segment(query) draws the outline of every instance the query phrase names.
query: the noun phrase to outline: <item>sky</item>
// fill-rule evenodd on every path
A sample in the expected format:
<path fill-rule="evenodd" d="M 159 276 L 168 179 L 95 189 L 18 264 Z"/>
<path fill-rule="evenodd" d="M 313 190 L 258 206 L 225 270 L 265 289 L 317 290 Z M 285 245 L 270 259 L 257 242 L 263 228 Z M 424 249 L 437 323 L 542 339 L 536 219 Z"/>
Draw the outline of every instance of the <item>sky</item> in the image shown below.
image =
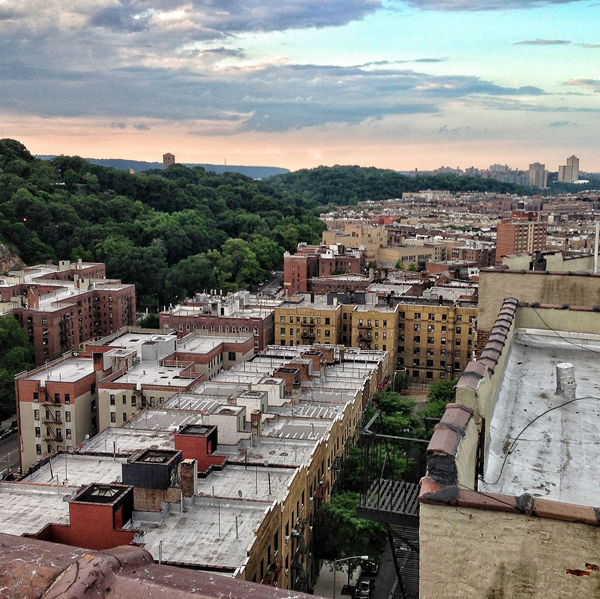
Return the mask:
<path fill-rule="evenodd" d="M 600 172 L 600 0 L 84 0 L 0 0 L 0 137 L 19 139 L 32 153 L 158 161 L 166 151 L 175 154 L 177 162 L 279 166 L 293 170 L 323 165 L 354 164 L 406 171 L 432 169 L 441 166 L 486 168 L 494 162 L 524 169 L 537 161 L 553 172 L 573 154 L 579 156 L 581 171 Z"/>

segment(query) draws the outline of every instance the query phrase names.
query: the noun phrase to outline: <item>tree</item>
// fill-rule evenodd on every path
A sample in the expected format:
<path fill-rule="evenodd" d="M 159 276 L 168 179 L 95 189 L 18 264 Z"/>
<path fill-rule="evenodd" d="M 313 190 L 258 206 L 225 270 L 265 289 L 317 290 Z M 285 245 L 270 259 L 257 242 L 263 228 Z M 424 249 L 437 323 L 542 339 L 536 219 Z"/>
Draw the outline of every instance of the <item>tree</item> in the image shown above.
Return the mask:
<path fill-rule="evenodd" d="M 400 392 L 407 390 L 410 386 L 410 380 L 406 372 L 407 371 L 399 372 L 397 371 L 395 374 L 393 383 L 392 387 L 393 391 L 402 393 Z"/>
<path fill-rule="evenodd" d="M 137 322 L 137 326 L 147 329 L 159 329 L 160 325 L 159 318 L 158 314 L 149 313 L 148 315 L 141 319 Z"/>
<path fill-rule="evenodd" d="M 378 265 L 376 261 L 374 260 L 372 260 L 368 262 L 366 266 L 368 271 L 372 269 L 374 270 L 378 268 Z"/>
<path fill-rule="evenodd" d="M 341 275 L 346 274 L 346 271 L 344 269 L 338 268 L 339 269 L 335 269 L 331 274 L 332 275 Z"/>
<path fill-rule="evenodd" d="M 12 315 L 0 317 L 0 419 L 11 416 L 16 412 L 14 375 L 33 366 L 36 351 L 30 344 L 26 332 Z"/>
<path fill-rule="evenodd" d="M 403 262 L 400 258 L 396 263 L 395 267 L 396 269 L 404 271 L 405 269 L 405 267 Z"/>
<path fill-rule="evenodd" d="M 417 267 L 414 263 L 410 263 L 408 267 L 408 271 L 412 272 L 416 272 L 417 271 Z"/>
<path fill-rule="evenodd" d="M 449 381 L 439 381 L 433 384 L 429 389 L 427 397 L 427 405 L 423 413 L 426 417 L 435 418 L 441 418 L 444 413 L 446 405 L 455 401 L 456 393 L 455 388 L 458 381 L 456 380 L 451 380 Z"/>
<path fill-rule="evenodd" d="M 375 558 L 380 555 L 385 539 L 385 529 L 378 523 L 357 517 L 356 510 L 360 497 L 358 493 L 345 491 L 333 496 L 331 502 L 322 505 L 318 514 L 318 524 L 315 528 L 315 535 L 314 546 L 316 559 L 333 560 L 358 555 L 368 555 Z"/>

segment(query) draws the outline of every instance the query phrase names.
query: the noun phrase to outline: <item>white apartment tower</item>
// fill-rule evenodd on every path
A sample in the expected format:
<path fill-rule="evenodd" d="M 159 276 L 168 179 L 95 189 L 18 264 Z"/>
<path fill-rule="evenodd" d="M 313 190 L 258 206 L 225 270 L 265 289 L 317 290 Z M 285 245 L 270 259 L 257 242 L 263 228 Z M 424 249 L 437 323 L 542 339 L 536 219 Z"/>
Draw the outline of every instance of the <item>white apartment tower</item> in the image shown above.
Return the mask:
<path fill-rule="evenodd" d="M 558 175 L 558 182 L 573 182 L 579 180 L 579 159 L 573 155 L 567 159 L 567 164 L 559 166 Z"/>
<path fill-rule="evenodd" d="M 543 189 L 547 187 L 547 177 L 548 173 L 545 169 L 545 165 L 538 163 L 534 163 L 529 165 L 529 186 L 538 188 Z"/>

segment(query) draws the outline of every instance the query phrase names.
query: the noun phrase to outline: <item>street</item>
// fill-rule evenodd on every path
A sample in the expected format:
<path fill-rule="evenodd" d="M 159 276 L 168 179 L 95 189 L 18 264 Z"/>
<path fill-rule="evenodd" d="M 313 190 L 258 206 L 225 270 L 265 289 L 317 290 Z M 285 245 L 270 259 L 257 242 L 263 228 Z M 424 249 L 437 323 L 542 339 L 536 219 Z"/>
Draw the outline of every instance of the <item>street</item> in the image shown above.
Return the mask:
<path fill-rule="evenodd" d="M 0 474 L 10 466 L 14 469 L 19 467 L 18 438 L 17 433 L 14 433 L 9 436 L 1 440 L 0 441 Z"/>

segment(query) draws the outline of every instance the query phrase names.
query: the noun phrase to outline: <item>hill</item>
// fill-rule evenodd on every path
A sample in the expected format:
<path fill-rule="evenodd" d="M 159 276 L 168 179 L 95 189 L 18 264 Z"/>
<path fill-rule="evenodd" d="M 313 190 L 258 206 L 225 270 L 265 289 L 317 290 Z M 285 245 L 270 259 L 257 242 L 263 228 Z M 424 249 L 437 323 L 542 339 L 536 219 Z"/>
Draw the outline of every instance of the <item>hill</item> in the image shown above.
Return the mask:
<path fill-rule="evenodd" d="M 511 184 L 503 183 L 494 180 L 445 174 L 433 176 L 425 175 L 407 176 L 391 170 L 378 169 L 373 167 L 344 166 L 322 167 L 307 169 L 270 177 L 264 181 L 278 190 L 300 194 L 305 198 L 324 204 L 349 205 L 368 200 L 377 201 L 401 197 L 403 192 L 414 192 L 426 189 L 445 189 L 451 191 L 483 191 L 503 193 L 518 193 L 526 196 L 534 193 L 531 189 Z"/>
<path fill-rule="evenodd" d="M 241 174 L 254 179 L 262 179 L 267 177 L 291 172 L 288 169 L 276 167 L 232 165 L 194 164 L 185 163 L 184 166 L 191 168 L 196 167 L 201 167 L 208 171 L 214 172 L 220 174 L 228 172 L 233 172 Z M 151 162 L 122 159 L 105 159 L 85 158 L 84 160 L 92 164 L 108 167 L 120 170 L 128 171 L 132 169 L 136 172 L 141 172 L 154 169 L 162 169 L 162 162 Z M 40 155 L 36 157 L 43 160 L 50 160 L 57 157 L 50 155 Z"/>
<path fill-rule="evenodd" d="M 258 282 L 272 271 L 281 268 L 284 250 L 295 251 L 298 242 L 318 243 L 324 226 L 314 215 L 317 204 L 237 173 L 216 174 L 199 167 L 190 168 L 175 164 L 166 170 L 156 169 L 137 174 L 93 164 L 79 157 L 60 156 L 49 160 L 37 159 L 18 141 L 3 138 L 0 142 L 0 240 L 17 251 L 25 263 L 30 265 L 67 258 L 106 262 L 107 276 L 136 284 L 138 297 L 150 305 L 167 304 L 206 289 L 235 290 Z"/>

